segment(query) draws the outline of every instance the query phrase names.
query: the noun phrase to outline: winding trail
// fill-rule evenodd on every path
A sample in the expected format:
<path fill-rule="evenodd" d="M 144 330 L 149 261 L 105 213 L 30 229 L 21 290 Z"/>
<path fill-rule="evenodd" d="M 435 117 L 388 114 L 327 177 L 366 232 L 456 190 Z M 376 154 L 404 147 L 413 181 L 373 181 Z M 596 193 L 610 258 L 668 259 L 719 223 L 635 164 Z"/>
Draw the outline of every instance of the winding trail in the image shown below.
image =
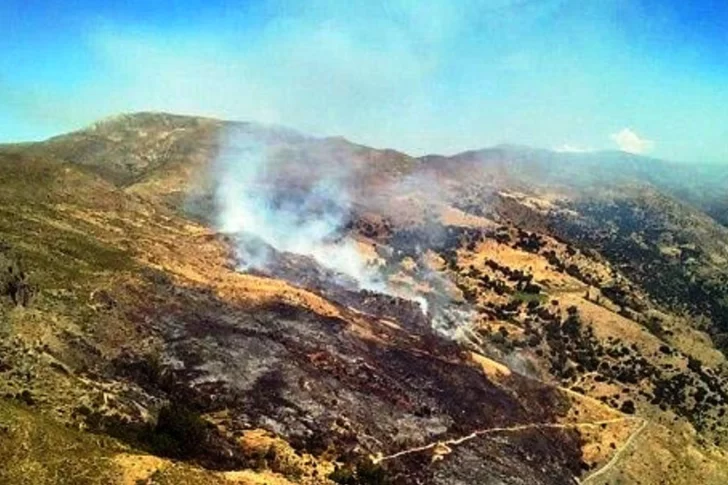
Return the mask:
<path fill-rule="evenodd" d="M 576 482 L 585 484 L 610 470 L 619 460 L 621 456 L 648 424 L 647 420 L 637 417 L 621 417 L 607 420 L 577 423 L 535 423 L 504 427 L 489 428 L 476 431 L 468 435 L 443 441 L 437 441 L 422 446 L 406 449 L 390 455 L 372 457 L 373 464 L 377 464 L 411 454 L 439 448 L 450 450 L 450 446 L 456 446 L 476 438 L 490 434 L 514 432 L 536 429 L 569 429 L 589 427 L 597 427 L 607 424 L 628 421 L 640 421 L 640 427 L 632 433 L 623 446 L 616 451 L 610 461 L 587 477 L 583 482 Z"/>
<path fill-rule="evenodd" d="M 642 422 L 640 426 L 615 453 L 609 462 L 588 476 L 581 482 L 583 485 L 592 482 L 597 477 L 609 471 L 613 466 L 617 464 L 623 453 L 631 446 L 634 441 L 642 432 L 648 424 L 647 420 L 642 419 Z"/>

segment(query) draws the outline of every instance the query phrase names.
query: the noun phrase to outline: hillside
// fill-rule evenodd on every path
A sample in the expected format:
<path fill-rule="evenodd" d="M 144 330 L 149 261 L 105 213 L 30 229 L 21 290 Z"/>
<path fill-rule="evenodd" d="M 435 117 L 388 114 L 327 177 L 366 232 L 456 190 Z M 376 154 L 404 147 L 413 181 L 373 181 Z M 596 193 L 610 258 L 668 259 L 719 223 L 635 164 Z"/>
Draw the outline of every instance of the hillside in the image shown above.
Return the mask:
<path fill-rule="evenodd" d="M 0 479 L 4 483 L 400 483 L 405 484 L 726 483 L 728 479 L 728 337 L 728 230 L 715 219 L 724 195 L 720 169 L 699 168 L 686 177 L 687 168 L 624 154 L 561 154 L 507 146 L 449 157 L 411 157 L 395 151 L 371 149 L 340 138 L 313 138 L 285 128 L 154 113 L 123 115 L 44 142 L 0 147 L 0 258 L 4 264 L 0 310 Z M 261 206 L 289 234 L 264 232 L 227 231 L 218 226 L 227 208 L 219 193 L 232 172 L 246 176 L 253 157 L 263 157 L 265 169 L 246 188 L 266 199 Z M 334 250 L 354 248 L 378 279 L 366 290 L 355 272 L 341 274 Z M 331 250 L 323 255 L 297 243 L 300 236 L 313 234 Z M 309 220 L 333 219 L 323 236 L 310 230 Z M 264 252 L 264 264 L 252 260 Z"/>

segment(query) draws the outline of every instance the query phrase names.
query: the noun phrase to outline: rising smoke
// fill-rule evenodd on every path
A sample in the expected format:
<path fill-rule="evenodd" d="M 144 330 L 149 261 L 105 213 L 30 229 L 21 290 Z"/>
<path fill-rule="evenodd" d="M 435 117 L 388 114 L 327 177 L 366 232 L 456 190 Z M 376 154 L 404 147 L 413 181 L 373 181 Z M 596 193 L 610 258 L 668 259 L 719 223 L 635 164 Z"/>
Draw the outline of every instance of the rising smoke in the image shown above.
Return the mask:
<path fill-rule="evenodd" d="M 217 158 L 215 166 L 215 203 L 218 209 L 217 224 L 222 232 L 235 235 L 238 263 L 241 269 L 265 270 L 276 252 L 297 254 L 311 257 L 321 265 L 355 282 L 359 289 L 386 292 L 387 288 L 378 270 L 362 256 L 355 241 L 344 230 L 352 206 L 348 186 L 356 168 L 356 163 L 335 163 L 343 157 L 341 153 L 314 153 L 311 159 L 297 159 L 293 144 L 300 150 L 308 141 L 299 135 L 286 134 L 292 141 L 280 143 L 267 143 L 254 133 L 244 129 L 233 129 L 225 134 L 224 147 Z"/>
<path fill-rule="evenodd" d="M 425 253 L 431 242 L 447 239 L 437 213 L 448 198 L 447 192 L 431 172 L 414 170 L 407 175 L 400 174 L 374 183 L 362 182 L 372 170 L 371 161 L 355 152 L 357 147 L 343 140 L 310 138 L 289 130 L 250 124 L 236 124 L 224 132 L 221 149 L 214 163 L 214 189 L 216 224 L 221 232 L 231 235 L 234 241 L 239 270 L 255 270 L 275 276 L 282 254 L 307 256 L 337 276 L 336 283 L 350 290 L 367 290 L 413 301 L 427 314 L 434 330 L 454 338 L 453 330 L 473 319 L 472 309 L 453 304 L 452 285 L 445 276 L 427 265 Z M 405 226 L 417 220 L 418 231 L 408 233 L 407 250 L 419 254 L 413 281 L 431 287 L 425 294 L 411 286 L 389 281 L 383 274 L 381 262 L 369 260 L 349 231 L 355 210 L 371 211 Z M 404 248 L 392 247 L 396 252 Z M 375 167 L 376 176 L 382 176 Z"/>

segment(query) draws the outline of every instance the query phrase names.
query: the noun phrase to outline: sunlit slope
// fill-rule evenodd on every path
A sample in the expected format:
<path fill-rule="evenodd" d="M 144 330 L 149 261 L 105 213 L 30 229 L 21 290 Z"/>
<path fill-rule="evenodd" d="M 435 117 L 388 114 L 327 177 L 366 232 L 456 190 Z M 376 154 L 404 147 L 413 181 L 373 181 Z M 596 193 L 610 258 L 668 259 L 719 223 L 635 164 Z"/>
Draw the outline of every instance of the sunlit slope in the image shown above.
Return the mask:
<path fill-rule="evenodd" d="M 0 435 L 0 449 L 19 467 L 6 468 L 10 483 L 32 468 L 40 484 L 60 473 L 40 456 L 17 452 L 39 429 L 58 450 L 69 440 L 78 440 L 80 457 L 68 466 L 89 468 L 89 482 L 104 483 L 110 473 L 120 484 L 153 477 L 164 483 L 215 483 L 236 480 L 246 483 L 407 483 L 500 482 L 567 483 L 575 477 L 587 484 L 623 479 L 625 483 L 725 483 L 726 391 L 725 359 L 720 350 L 720 288 L 702 294 L 710 304 L 692 304 L 695 289 L 718 281 L 724 266 L 725 230 L 695 207 L 655 188 L 578 186 L 536 175 L 504 147 L 497 164 L 478 159 L 480 170 L 465 157 L 415 159 L 393 151 L 368 149 L 340 139 L 315 139 L 284 129 L 157 114 L 128 115 L 39 144 L 3 147 L 0 154 L 1 259 L 10 270 L 4 275 L 0 314 L 3 419 L 11 431 Z M 283 148 L 280 163 L 299 168 L 273 179 L 283 187 L 297 183 L 309 164 L 351 164 L 356 171 L 350 231 L 366 255 L 380 264 L 391 283 L 420 290 L 432 302 L 474 312 L 469 324 L 444 337 L 433 330 L 414 302 L 342 289 L 310 259 L 284 254 L 272 272 L 241 273 L 236 266 L 233 239 L 215 233 L 209 225 L 215 208 L 208 179 L 229 126 Z M 555 162 L 539 162 L 547 174 Z"/>
<path fill-rule="evenodd" d="M 202 227 L 118 189 L 93 174 L 49 160 L 11 155 L 2 157 L 4 172 L 15 176 L 3 179 L 3 255 L 19 279 L 3 298 L 3 395 L 9 412 L 7 422 L 12 432 L 4 437 L 2 447 L 8 454 L 31 433 L 45 433 L 50 440 L 74 439 L 55 434 L 65 426 L 113 436 L 120 452 L 101 451 L 98 466 L 91 450 L 83 452 L 98 471 L 98 482 L 136 459 L 116 455 L 153 453 L 193 462 L 193 467 L 169 468 L 147 457 L 138 460 L 189 481 L 199 472 L 211 480 L 220 478 L 194 466 L 242 472 L 225 478 L 244 476 L 243 470 L 262 469 L 296 476 L 312 472 L 309 464 L 288 469 L 272 456 L 249 455 L 239 438 L 255 428 L 265 427 L 294 445 L 298 457 L 309 454 L 324 462 L 336 461 L 357 473 L 356 460 L 398 452 L 413 443 L 468 434 L 477 428 L 518 426 L 523 423 L 555 423 L 570 406 L 556 389 L 518 378 L 505 390 L 485 376 L 476 362 L 416 320 L 389 321 L 327 301 L 318 295 L 276 280 L 240 274 L 234 269 L 225 242 Z M 545 455 L 537 468 L 494 447 L 488 453 L 503 456 L 505 470 L 483 467 L 478 476 L 528 477 L 533 482 L 555 483 L 580 470 L 580 446 L 575 428 L 573 434 L 542 432 L 530 439 Z M 390 465 L 370 465 L 404 481 L 417 472 L 431 482 L 434 469 L 414 467 L 410 460 L 393 460 Z M 38 469 L 40 483 L 58 471 L 37 456 L 23 456 L 21 462 Z M 456 460 L 438 465 L 438 474 L 460 474 Z M 14 300 L 13 287 L 28 291 L 29 298 Z M 526 450 L 532 445 L 515 441 L 507 445 Z M 14 482 L 19 471 L 9 467 L 7 474 Z M 326 482 L 325 477 L 311 475 L 311 483 Z"/>

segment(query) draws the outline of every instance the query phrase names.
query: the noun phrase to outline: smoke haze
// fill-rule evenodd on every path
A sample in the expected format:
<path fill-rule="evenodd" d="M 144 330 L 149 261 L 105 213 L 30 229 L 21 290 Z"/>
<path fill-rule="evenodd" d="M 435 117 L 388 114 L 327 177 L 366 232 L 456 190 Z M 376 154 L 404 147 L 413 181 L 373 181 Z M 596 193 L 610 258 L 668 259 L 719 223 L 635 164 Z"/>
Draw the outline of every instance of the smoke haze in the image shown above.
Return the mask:
<path fill-rule="evenodd" d="M 289 160 L 284 146 L 270 147 L 252 134 L 241 130 L 231 130 L 225 134 L 224 148 L 215 161 L 215 200 L 218 210 L 217 223 L 220 230 L 237 236 L 237 250 L 241 269 L 265 269 L 271 258 L 270 249 L 309 256 L 322 265 L 354 280 L 361 289 L 385 292 L 386 288 L 378 271 L 364 259 L 357 248 L 357 243 L 345 233 L 344 228 L 348 221 L 351 202 L 347 187 L 354 166 L 336 166 L 334 154 L 317 153 L 319 164 L 304 163 L 297 166 L 298 159 Z M 292 186 L 290 180 L 295 179 L 300 185 Z"/>
<path fill-rule="evenodd" d="M 728 74 L 725 44 L 725 8 L 693 20 L 702 3 L 648 0 L 581 2 L 573 0 L 445 0 L 370 2 L 264 0 L 192 3 L 183 0 L 170 9 L 161 2 L 113 2 L 106 4 L 56 6 L 42 20 L 53 25 L 34 25 L 34 19 L 22 16 L 5 30 L 0 79 L 0 136 L 11 140 L 32 135 L 26 128 L 31 121 L 39 136 L 56 134 L 122 111 L 163 111 L 287 125 L 318 136 L 339 134 L 370 146 L 395 148 L 412 154 L 453 153 L 506 142 L 548 148 L 629 149 L 672 160 L 725 162 L 728 158 L 725 136 Z M 33 41 L 47 31 L 54 42 Z"/>

